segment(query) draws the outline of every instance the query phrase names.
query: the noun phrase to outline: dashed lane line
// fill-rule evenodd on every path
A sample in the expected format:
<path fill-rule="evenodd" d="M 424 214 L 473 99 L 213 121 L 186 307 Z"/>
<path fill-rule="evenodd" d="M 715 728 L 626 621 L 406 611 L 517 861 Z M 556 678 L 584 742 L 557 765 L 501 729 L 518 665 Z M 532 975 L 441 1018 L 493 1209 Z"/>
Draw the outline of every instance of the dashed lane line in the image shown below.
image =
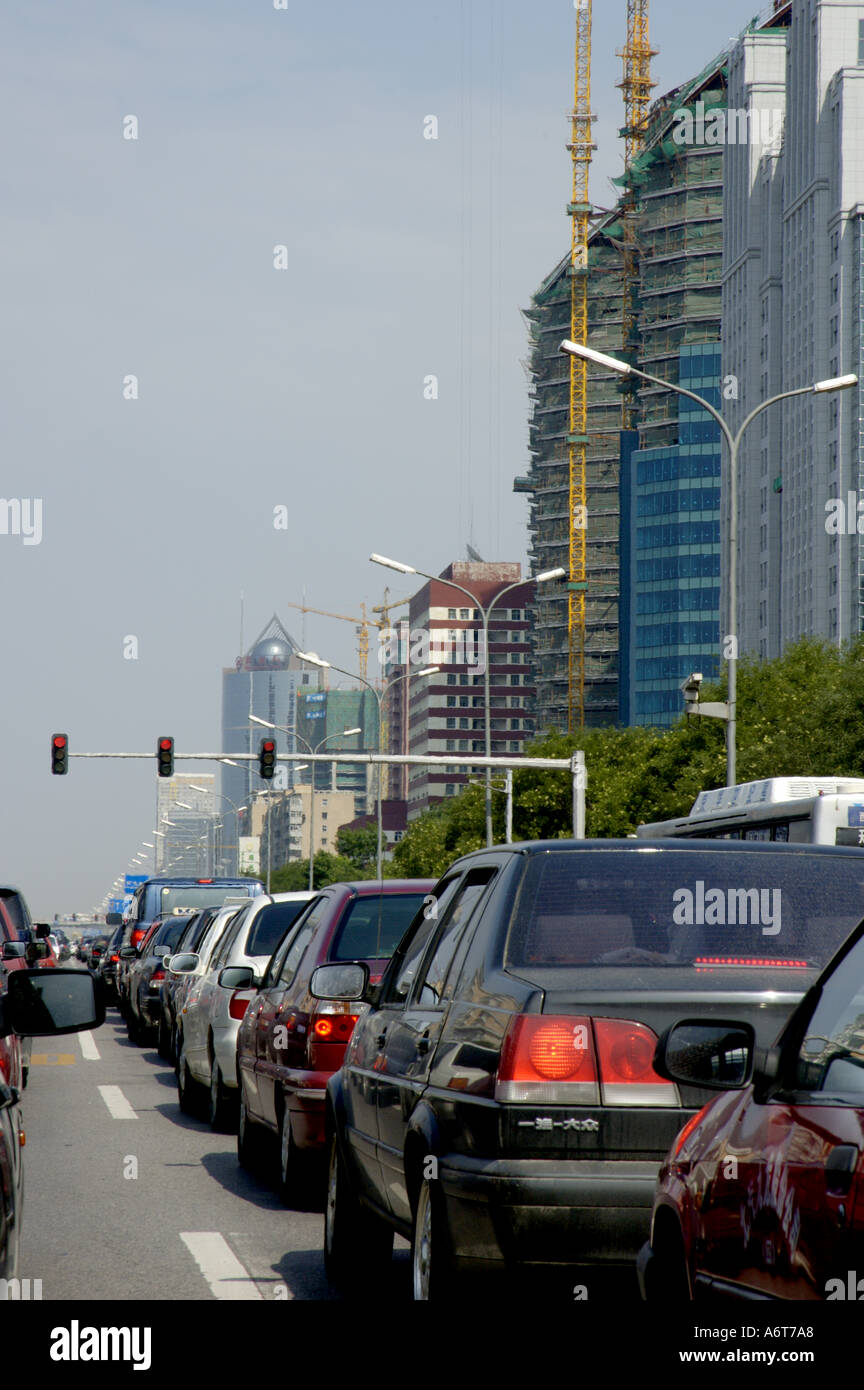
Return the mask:
<path fill-rule="evenodd" d="M 215 1298 L 220 1300 L 241 1301 L 262 1301 L 262 1296 L 244 1265 L 237 1259 L 224 1237 L 219 1232 L 180 1232 L 181 1238 L 197 1263 Z"/>
<path fill-rule="evenodd" d="M 123 1093 L 120 1087 L 104 1085 L 97 1088 L 113 1118 L 119 1120 L 138 1120 L 137 1114 Z"/>
<path fill-rule="evenodd" d="M 78 1036 L 83 1058 L 87 1060 L 101 1060 L 101 1055 L 90 1031 L 81 1031 Z"/>

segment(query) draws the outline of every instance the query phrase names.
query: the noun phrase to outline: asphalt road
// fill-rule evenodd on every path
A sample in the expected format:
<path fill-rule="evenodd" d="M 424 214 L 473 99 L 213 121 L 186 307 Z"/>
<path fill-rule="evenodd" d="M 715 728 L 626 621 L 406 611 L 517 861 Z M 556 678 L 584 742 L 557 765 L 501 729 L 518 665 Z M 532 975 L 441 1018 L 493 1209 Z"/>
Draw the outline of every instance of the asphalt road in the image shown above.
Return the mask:
<path fill-rule="evenodd" d="M 235 1136 L 214 1134 L 207 1123 L 181 1114 L 173 1069 L 152 1050 L 131 1045 L 117 1010 L 110 1009 L 105 1025 L 95 1032 L 34 1041 L 29 1085 L 24 1094 L 25 1152 L 25 1196 L 20 1278 L 41 1279 L 43 1300 L 335 1300 L 325 1277 L 322 1258 L 323 1209 L 289 1210 L 281 1203 L 272 1176 L 247 1174 L 237 1163 Z M 388 1302 L 411 1300 L 407 1244 L 397 1239 L 390 1288 L 377 1290 Z M 358 1289 L 363 1284 L 362 1266 L 358 1268 Z"/>

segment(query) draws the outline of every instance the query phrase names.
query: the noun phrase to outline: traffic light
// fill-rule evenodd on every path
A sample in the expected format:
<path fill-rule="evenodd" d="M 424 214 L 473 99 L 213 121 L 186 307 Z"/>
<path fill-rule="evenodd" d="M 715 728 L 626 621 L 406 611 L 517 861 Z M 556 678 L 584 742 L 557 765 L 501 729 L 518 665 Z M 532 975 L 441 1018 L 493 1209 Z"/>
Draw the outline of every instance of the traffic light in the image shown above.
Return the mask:
<path fill-rule="evenodd" d="M 276 765 L 276 743 L 274 739 L 263 738 L 260 743 L 259 750 L 259 770 L 261 778 L 269 780 L 273 778 Z"/>
<path fill-rule="evenodd" d="M 170 737 L 159 737 L 157 745 L 157 769 L 159 777 L 171 777 L 174 773 L 174 739 Z"/>
<path fill-rule="evenodd" d="M 53 734 L 51 744 L 52 763 L 51 770 L 53 775 L 65 775 L 68 771 L 68 736 L 64 734 Z"/>

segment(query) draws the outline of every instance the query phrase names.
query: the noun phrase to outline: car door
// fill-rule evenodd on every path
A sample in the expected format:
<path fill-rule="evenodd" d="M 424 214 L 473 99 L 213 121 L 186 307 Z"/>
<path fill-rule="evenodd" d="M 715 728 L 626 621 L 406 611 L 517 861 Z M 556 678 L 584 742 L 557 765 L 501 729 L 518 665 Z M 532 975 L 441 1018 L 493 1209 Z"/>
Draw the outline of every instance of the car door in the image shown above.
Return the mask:
<path fill-rule="evenodd" d="M 302 923 L 298 920 L 288 932 L 269 963 L 260 986 L 250 1001 L 238 1032 L 237 1054 L 238 1078 L 242 1075 L 242 1082 L 249 1113 L 256 1117 L 260 1115 L 256 1064 L 257 1058 L 257 1027 L 267 996 L 273 989 L 296 931 Z"/>
<path fill-rule="evenodd" d="M 209 1016 L 209 997 L 219 971 L 228 961 L 233 944 L 242 928 L 249 908 L 239 910 L 219 941 L 214 943 L 208 954 L 202 952 L 198 968 L 188 986 L 184 1001 L 183 1037 L 190 1068 L 199 1080 L 206 1080 L 209 1085 L 210 1073 L 209 1056 L 207 1050 L 207 1024 Z"/>
<path fill-rule="evenodd" d="M 697 1271 L 745 1296 L 752 1291 L 779 1298 L 820 1299 L 849 1296 L 846 1290 L 861 1277 L 864 1296 L 864 1196 L 861 1173 L 864 1156 L 864 940 L 855 945 L 785 1030 L 781 1055 L 781 1086 L 762 1104 L 749 1092 L 731 1124 L 703 1216 L 701 1251 L 697 1256 Z"/>
<path fill-rule="evenodd" d="M 330 895 L 324 895 L 312 902 L 291 927 L 279 952 L 279 960 L 269 974 L 269 982 L 260 992 L 254 1031 L 255 1060 L 254 1067 L 254 1084 L 257 1108 L 254 1114 L 275 1129 L 277 1123 L 275 1097 L 281 1068 L 296 1050 L 305 1048 L 305 1038 L 295 1037 L 283 1021 L 286 998 L 308 946 L 330 906 Z"/>
<path fill-rule="evenodd" d="M 390 996 L 390 1006 L 377 1068 L 378 1150 L 385 1202 L 397 1219 L 410 1221 L 410 1209 L 404 1174 L 404 1140 L 410 1117 L 426 1086 L 432 1060 L 452 995 L 446 984 L 458 973 L 450 970 L 458 951 L 466 946 L 471 922 L 479 920 L 479 906 L 498 870 L 495 865 L 481 865 L 442 883 L 436 910 L 426 918 L 432 930 L 418 930 Z"/>

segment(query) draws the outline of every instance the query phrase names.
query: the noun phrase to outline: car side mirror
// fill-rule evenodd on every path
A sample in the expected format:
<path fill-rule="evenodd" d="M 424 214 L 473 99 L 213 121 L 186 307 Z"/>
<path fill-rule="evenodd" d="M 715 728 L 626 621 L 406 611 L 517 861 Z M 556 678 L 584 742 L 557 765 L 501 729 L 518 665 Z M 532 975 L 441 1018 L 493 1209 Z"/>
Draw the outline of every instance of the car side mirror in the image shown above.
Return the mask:
<path fill-rule="evenodd" d="M 217 980 L 219 987 L 232 990 L 251 988 L 257 986 L 258 982 L 253 969 L 245 966 L 236 966 L 232 967 L 224 967 L 220 970 Z"/>
<path fill-rule="evenodd" d="M 106 925 L 116 927 L 121 925 L 123 920 L 122 915 L 115 912 L 107 914 L 105 919 Z"/>
<path fill-rule="evenodd" d="M 26 943 L 17 940 L 4 942 L 0 951 L 0 960 L 9 960 L 24 959 L 26 950 Z"/>
<path fill-rule="evenodd" d="M 308 989 L 314 998 L 323 1000 L 347 1002 L 364 999 L 370 976 L 369 967 L 365 962 L 343 962 L 321 965 L 313 971 Z"/>
<path fill-rule="evenodd" d="M 41 1037 L 92 1029 L 104 1023 L 104 1005 L 96 991 L 92 977 L 86 971 L 57 969 L 51 970 L 16 971 L 9 974 L 5 996 L 0 1001 L 0 1037 L 13 1033 L 21 1036 Z"/>
<path fill-rule="evenodd" d="M 175 974 L 180 974 L 191 973 L 197 968 L 199 961 L 199 954 L 192 952 L 183 952 L 175 955 L 170 958 L 168 964 L 168 969 Z"/>
<path fill-rule="evenodd" d="M 135 946 L 125 945 L 120 947 L 118 954 L 121 959 L 133 959 L 139 954 Z"/>
<path fill-rule="evenodd" d="M 51 929 L 50 924 L 44 923 L 33 923 L 32 928 L 33 934 L 37 939 L 42 940 L 46 939 L 50 935 Z"/>
<path fill-rule="evenodd" d="M 653 1067 L 665 1079 L 678 1083 L 717 1091 L 740 1090 L 749 1084 L 753 1069 L 755 1048 L 755 1031 L 749 1023 L 696 1020 L 681 1020 L 669 1028 L 658 1041 Z"/>

